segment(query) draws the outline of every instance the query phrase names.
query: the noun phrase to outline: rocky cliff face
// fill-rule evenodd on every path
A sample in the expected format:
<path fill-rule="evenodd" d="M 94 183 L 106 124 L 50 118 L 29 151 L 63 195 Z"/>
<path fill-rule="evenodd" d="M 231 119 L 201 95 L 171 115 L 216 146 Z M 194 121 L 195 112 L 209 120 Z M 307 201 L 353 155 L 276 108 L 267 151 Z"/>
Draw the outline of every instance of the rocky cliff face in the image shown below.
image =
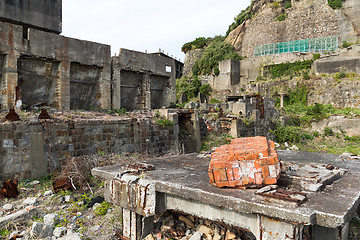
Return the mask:
<path fill-rule="evenodd" d="M 255 0 L 250 9 L 254 16 L 247 20 L 230 33 L 227 39 L 239 52 L 241 55 L 249 57 L 253 55 L 255 46 L 269 43 L 284 42 L 305 39 L 332 36 L 340 36 L 340 40 L 346 40 L 350 37 L 357 37 L 360 25 L 360 18 L 358 14 L 360 7 L 360 0 L 346 0 L 343 8 L 339 10 L 333 10 L 328 4 L 327 0 L 291 0 L 291 7 L 285 9 L 286 0 L 275 1 L 271 0 Z M 348 37 L 342 39 L 342 35 L 346 30 Z M 281 15 L 286 19 L 282 21 L 276 20 Z"/>

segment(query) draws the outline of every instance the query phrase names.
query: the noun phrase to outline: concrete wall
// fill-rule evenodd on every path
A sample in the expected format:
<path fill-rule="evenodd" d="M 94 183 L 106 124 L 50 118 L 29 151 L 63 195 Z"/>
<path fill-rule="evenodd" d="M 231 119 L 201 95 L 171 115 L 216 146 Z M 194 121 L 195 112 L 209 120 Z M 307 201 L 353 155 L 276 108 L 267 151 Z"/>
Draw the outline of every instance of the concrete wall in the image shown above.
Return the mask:
<path fill-rule="evenodd" d="M 123 107 L 129 110 L 144 109 L 167 107 L 176 101 L 176 94 L 175 89 L 177 70 L 176 72 L 178 62 L 176 60 L 166 56 L 154 54 L 148 54 L 125 49 L 120 49 L 119 56 L 115 57 L 112 57 L 112 85 L 113 89 L 112 102 L 112 106 L 117 109 Z"/>
<path fill-rule="evenodd" d="M 57 33 L 61 33 L 62 29 L 62 0 L 2 0 L 0 3 L 0 20 L 21 25 L 24 26 L 39 29 L 46 31 Z"/>
<path fill-rule="evenodd" d="M 178 130 L 177 119 L 175 115 L 175 125 L 172 127 L 161 127 L 151 122 L 150 118 L 139 119 L 135 121 L 131 119 L 115 120 L 83 120 L 74 122 L 70 121 L 66 122 L 54 120 L 50 120 L 40 123 L 0 123 L 0 180 L 12 178 L 16 175 L 21 179 L 28 178 L 38 178 L 44 176 L 55 168 L 60 167 L 64 160 L 69 157 L 92 154 L 102 151 L 109 153 L 115 153 L 136 152 L 144 154 L 157 155 L 162 155 L 171 151 L 177 153 L 178 151 Z"/>
<path fill-rule="evenodd" d="M 347 48 L 341 49 L 337 55 L 328 55 L 322 56 L 322 58 L 314 62 L 314 70 L 316 74 L 323 74 L 321 73 L 331 74 L 343 71 L 347 73 L 355 73 L 360 74 L 360 45 L 358 44 Z"/>
<path fill-rule="evenodd" d="M 28 28 L 28 35 L 23 38 L 23 26 L 0 22 L 0 64 L 3 62 L 0 72 L 2 76 L 0 83 L 0 102 L 2 109 L 12 108 L 17 100 L 22 100 L 22 104 L 29 105 L 44 102 L 49 106 L 60 109 L 81 108 L 85 109 L 94 108 L 110 108 L 110 99 L 111 57 L 110 46 L 96 43 L 69 38 L 55 34 Z M 93 98 L 89 103 L 85 99 L 89 97 Z M 80 96 L 75 96 L 71 97 L 71 94 L 80 94 Z M 89 89 L 95 92 L 89 93 Z"/>

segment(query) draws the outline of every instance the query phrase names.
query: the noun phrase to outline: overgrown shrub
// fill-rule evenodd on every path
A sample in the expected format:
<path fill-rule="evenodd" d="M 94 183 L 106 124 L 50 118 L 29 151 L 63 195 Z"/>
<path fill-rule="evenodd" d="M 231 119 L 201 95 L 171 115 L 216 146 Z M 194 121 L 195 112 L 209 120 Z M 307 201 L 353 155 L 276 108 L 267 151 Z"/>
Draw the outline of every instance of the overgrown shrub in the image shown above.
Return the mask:
<path fill-rule="evenodd" d="M 212 90 L 211 86 L 209 85 L 211 84 L 204 84 L 206 85 L 202 85 L 199 90 L 200 92 L 201 93 L 207 96 L 209 96 L 211 94 Z"/>
<path fill-rule="evenodd" d="M 205 49 L 200 59 L 197 60 L 192 69 L 193 75 L 195 76 L 200 75 L 211 74 L 214 69 L 218 69 L 219 62 L 224 60 L 231 59 L 239 61 L 244 58 L 238 54 L 233 46 L 227 42 L 222 39 L 215 40 L 207 47 Z M 219 73 L 219 71 L 216 72 Z"/>
<path fill-rule="evenodd" d="M 343 48 L 347 48 L 355 44 L 356 43 L 345 41 L 343 41 L 342 46 Z"/>
<path fill-rule="evenodd" d="M 226 33 L 226 36 L 228 36 L 230 32 L 237 28 L 239 26 L 244 22 L 249 19 L 253 16 L 253 14 L 250 10 L 253 3 L 251 3 L 251 5 L 247 8 L 246 9 L 241 11 L 241 13 L 237 15 L 234 19 L 234 21 L 229 27 Z"/>
<path fill-rule="evenodd" d="M 331 8 L 336 9 L 342 8 L 342 3 L 346 1 L 344 0 L 328 0 L 328 3 Z"/>
<path fill-rule="evenodd" d="M 345 72 L 342 71 L 335 74 L 335 79 L 339 79 L 337 80 L 345 78 L 347 75 Z"/>
<path fill-rule="evenodd" d="M 191 50 L 200 49 L 204 48 L 208 43 L 209 41 L 210 40 L 203 37 L 198 37 L 200 38 L 196 38 L 194 41 L 186 43 L 182 46 L 182 52 L 186 53 Z"/>
<path fill-rule="evenodd" d="M 274 2 L 271 4 L 271 8 L 274 9 L 278 9 L 280 7 L 280 3 L 278 2 Z"/>
<path fill-rule="evenodd" d="M 192 78 L 189 78 L 185 77 L 176 80 L 176 91 L 177 99 L 179 99 L 183 93 L 184 94 L 187 96 L 187 99 L 190 99 L 198 96 L 199 90 L 200 92 L 201 83 L 196 75 Z"/>
<path fill-rule="evenodd" d="M 277 142 L 280 143 L 289 142 L 293 143 L 300 142 L 302 134 L 302 127 L 292 126 L 278 125 L 280 126 L 277 126 L 274 132 L 276 139 Z"/>
<path fill-rule="evenodd" d="M 277 78 L 281 78 L 285 76 L 289 77 L 296 76 L 300 75 L 302 71 L 306 70 L 310 70 L 314 61 L 314 60 L 310 59 L 312 60 L 298 61 L 291 63 L 282 63 L 273 65 L 269 65 L 264 67 L 264 76 L 269 77 L 273 79 Z"/>
<path fill-rule="evenodd" d="M 287 18 L 287 14 L 281 14 L 275 18 L 275 21 L 283 21 Z"/>

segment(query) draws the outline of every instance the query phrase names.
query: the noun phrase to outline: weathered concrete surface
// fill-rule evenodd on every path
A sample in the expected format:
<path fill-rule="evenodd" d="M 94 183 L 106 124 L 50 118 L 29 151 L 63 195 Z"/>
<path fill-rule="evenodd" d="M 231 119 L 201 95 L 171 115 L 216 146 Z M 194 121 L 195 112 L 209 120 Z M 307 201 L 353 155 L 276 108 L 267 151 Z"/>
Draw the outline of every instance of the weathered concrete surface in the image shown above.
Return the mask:
<path fill-rule="evenodd" d="M 359 38 L 360 32 L 360 18 L 359 14 L 360 8 L 360 2 L 357 0 L 347 0 L 343 2 L 343 7 L 340 9 L 335 11 L 336 15 L 338 16 L 339 28 L 340 35 L 341 41 L 348 41 L 357 42 L 355 41 Z"/>
<path fill-rule="evenodd" d="M 87 110 L 90 108 L 110 108 L 111 87 L 110 89 L 111 67 L 110 46 L 101 44 L 64 37 L 56 34 L 32 29 L 28 29 L 28 35 L 25 39 L 23 38 L 23 26 L 0 22 L 0 50 L 3 61 L 3 65 L 0 69 L 2 77 L 0 84 L 0 104 L 3 109 L 12 108 L 17 100 L 22 100 L 22 104 L 29 105 L 39 104 L 61 109 L 80 108 Z M 83 100 L 89 97 L 93 100 L 87 102 Z M 70 99 L 70 94 L 79 95 Z"/>
<path fill-rule="evenodd" d="M 327 229 L 335 229 L 346 226 L 355 213 L 359 205 L 360 191 L 360 187 L 358 183 L 358 174 L 360 168 L 357 162 L 345 162 L 340 160 L 337 155 L 300 152 L 278 151 L 279 157 L 284 161 L 289 161 L 297 163 L 320 164 L 326 165 L 331 164 L 335 167 L 347 168 L 348 172 L 340 179 L 332 184 L 332 188 L 321 192 L 307 193 L 308 200 L 297 208 L 283 203 L 266 202 L 264 199 L 254 197 L 255 190 L 222 189 L 212 186 L 209 182 L 207 171 L 209 162 L 209 158 L 197 158 L 196 155 L 186 155 L 178 157 L 159 159 L 145 162 L 154 165 L 156 169 L 146 173 L 146 179 L 153 182 L 155 185 L 156 192 L 161 193 L 171 205 L 167 205 L 165 200 L 165 209 L 183 210 L 180 205 L 187 209 L 193 213 L 201 217 L 212 216 L 214 220 L 225 221 L 221 214 L 211 215 L 211 208 L 217 211 L 231 212 L 237 216 L 243 215 L 262 216 L 293 224 L 293 230 L 301 231 L 297 228 L 304 225 L 321 226 Z M 111 166 L 98 169 L 93 169 L 92 173 L 97 176 L 101 171 L 101 176 L 111 180 L 120 170 L 121 166 Z M 238 226 L 249 229 L 249 225 L 239 220 Z M 193 202 L 197 207 L 189 209 L 187 205 Z M 336 230 L 329 239 L 337 239 L 334 235 Z M 230 217 L 229 224 L 235 218 Z M 187 203 L 181 205 L 182 200 Z"/>
<path fill-rule="evenodd" d="M 45 0 L 17 0 L 5 1 L 5 0 L 0 2 L 0 20 L 25 26 L 27 27 L 36 28 L 40 30 L 53 32 L 56 33 L 61 33 L 62 29 L 62 0 L 53 0 L 49 1 Z"/>
<path fill-rule="evenodd" d="M 162 108 L 163 106 L 168 107 L 171 103 L 175 103 L 176 99 L 175 84 L 177 78 L 181 72 L 183 64 L 176 60 L 163 54 L 148 54 L 120 48 L 119 57 L 112 57 L 112 69 L 113 73 L 112 82 L 113 87 L 112 104 L 114 109 L 125 108 L 128 110 L 145 109 L 151 109 Z"/>
<path fill-rule="evenodd" d="M 36 208 L 32 207 L 28 207 L 24 209 L 14 213 L 1 218 L 0 219 L 0 227 L 4 227 L 7 223 L 11 222 L 15 222 L 19 219 L 23 220 L 28 219 L 29 219 L 37 213 Z"/>
<path fill-rule="evenodd" d="M 314 65 L 315 72 L 318 74 L 321 73 L 332 74 L 343 71 L 343 72 L 350 73 L 355 73 L 359 74 L 360 72 L 360 58 L 358 57 L 330 57 L 332 58 L 327 58 L 321 59 L 315 62 Z"/>
<path fill-rule="evenodd" d="M 345 132 L 345 134 L 349 136 L 353 136 L 360 135 L 360 119 L 356 118 L 350 118 L 343 116 L 331 116 L 330 118 L 322 120 L 318 122 L 314 123 L 311 124 L 311 127 L 312 131 L 317 131 L 322 132 L 325 127 L 329 127 L 333 129 L 334 132 L 339 132 L 337 133 Z"/>

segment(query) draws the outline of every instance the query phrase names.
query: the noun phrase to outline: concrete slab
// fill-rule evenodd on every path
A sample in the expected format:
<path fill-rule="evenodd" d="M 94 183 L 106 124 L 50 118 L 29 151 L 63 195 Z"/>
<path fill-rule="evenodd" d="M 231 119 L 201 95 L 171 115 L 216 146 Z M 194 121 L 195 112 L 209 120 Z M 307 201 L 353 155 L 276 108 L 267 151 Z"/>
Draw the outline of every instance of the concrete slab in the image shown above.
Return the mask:
<path fill-rule="evenodd" d="M 200 158 L 195 154 L 150 160 L 142 162 L 155 165 L 155 170 L 147 172 L 141 176 L 154 185 L 158 195 L 165 196 L 165 208 L 191 212 L 201 217 L 212 214 L 200 208 L 207 206 L 218 211 L 227 212 L 229 224 L 236 225 L 232 222 L 231 212 L 237 216 L 250 216 L 248 220 L 258 215 L 258 219 L 265 217 L 292 224 L 292 229 L 300 231 L 303 226 L 310 225 L 317 225 L 325 228 L 338 229 L 346 226 L 358 208 L 360 195 L 359 177 L 360 167 L 357 161 L 346 162 L 339 159 L 338 155 L 300 152 L 278 151 L 280 159 L 285 162 L 293 162 L 298 164 L 329 165 L 348 170 L 343 176 L 321 192 L 307 192 L 308 199 L 298 207 L 279 202 L 269 202 L 262 198 L 257 198 L 255 194 L 256 190 L 252 189 L 243 190 L 235 189 L 218 188 L 210 184 L 207 172 L 210 158 Z M 118 165 L 93 169 L 92 174 L 106 179 L 110 181 L 123 170 L 123 166 Z M 256 231 L 249 226 L 238 226 L 251 229 L 254 234 L 259 236 Z M 215 220 L 224 220 L 220 214 Z M 196 207 L 189 209 L 191 203 Z M 184 208 L 178 207 L 182 204 Z"/>

